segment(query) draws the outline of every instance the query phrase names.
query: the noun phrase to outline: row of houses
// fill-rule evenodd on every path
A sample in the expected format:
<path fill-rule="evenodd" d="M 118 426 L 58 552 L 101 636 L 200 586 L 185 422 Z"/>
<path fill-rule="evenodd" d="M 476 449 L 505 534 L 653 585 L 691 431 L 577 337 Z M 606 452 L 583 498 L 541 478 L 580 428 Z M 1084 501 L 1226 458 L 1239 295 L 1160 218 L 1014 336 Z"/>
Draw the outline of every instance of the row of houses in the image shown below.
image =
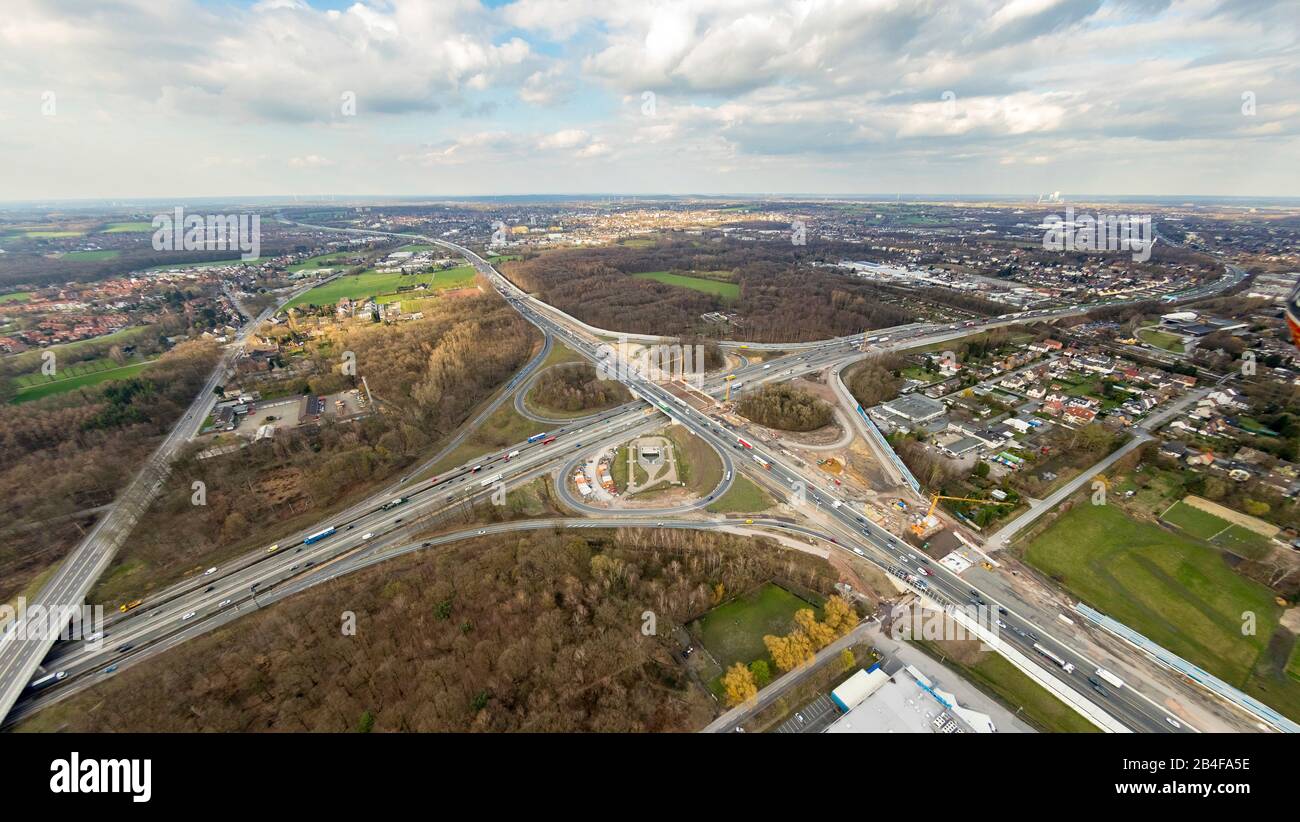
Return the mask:
<path fill-rule="evenodd" d="M 1160 455 L 1177 461 L 1193 469 L 1203 469 L 1209 473 L 1222 475 L 1235 482 L 1244 483 L 1253 480 L 1265 490 L 1287 497 L 1293 497 L 1300 493 L 1300 469 L 1294 464 L 1281 459 L 1270 465 L 1266 462 L 1253 459 L 1253 455 L 1267 456 L 1251 448 L 1241 448 L 1232 456 L 1216 455 L 1212 450 L 1196 447 L 1177 440 L 1163 442 L 1159 449 Z"/>

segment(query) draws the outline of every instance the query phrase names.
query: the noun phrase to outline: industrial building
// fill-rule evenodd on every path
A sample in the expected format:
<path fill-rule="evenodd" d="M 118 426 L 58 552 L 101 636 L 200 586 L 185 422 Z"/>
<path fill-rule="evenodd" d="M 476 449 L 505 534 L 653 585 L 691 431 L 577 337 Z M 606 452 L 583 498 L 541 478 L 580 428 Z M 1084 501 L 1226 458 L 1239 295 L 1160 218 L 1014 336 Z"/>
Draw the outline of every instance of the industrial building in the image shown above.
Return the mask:
<path fill-rule="evenodd" d="M 845 714 L 825 729 L 826 733 L 992 733 L 997 731 L 989 715 L 961 706 L 954 695 L 938 688 L 918 669 L 908 664 L 891 677 L 878 664 L 867 670 L 860 670 L 832 692 L 831 699 Z"/>

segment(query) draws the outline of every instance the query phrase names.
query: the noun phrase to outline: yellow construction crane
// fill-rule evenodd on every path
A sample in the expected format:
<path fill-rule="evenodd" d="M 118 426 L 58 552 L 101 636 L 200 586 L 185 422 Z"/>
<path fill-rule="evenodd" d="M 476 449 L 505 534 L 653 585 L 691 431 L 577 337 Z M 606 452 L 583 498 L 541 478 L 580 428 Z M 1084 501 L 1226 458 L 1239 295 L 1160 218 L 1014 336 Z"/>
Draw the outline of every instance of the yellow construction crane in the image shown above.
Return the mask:
<path fill-rule="evenodd" d="M 925 516 L 912 526 L 913 531 L 919 536 L 925 532 L 925 523 L 933 513 L 939 500 L 943 499 L 955 501 L 966 501 L 987 504 L 1001 504 L 994 500 L 967 498 L 935 494 L 932 497 L 931 504 Z"/>

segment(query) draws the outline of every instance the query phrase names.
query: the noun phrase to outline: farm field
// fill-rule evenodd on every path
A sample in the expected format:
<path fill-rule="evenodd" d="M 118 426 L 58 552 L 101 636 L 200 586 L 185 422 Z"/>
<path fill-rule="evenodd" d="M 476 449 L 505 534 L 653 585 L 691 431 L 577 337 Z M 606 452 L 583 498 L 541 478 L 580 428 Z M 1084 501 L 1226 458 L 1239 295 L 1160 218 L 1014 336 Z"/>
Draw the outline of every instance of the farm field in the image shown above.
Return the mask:
<path fill-rule="evenodd" d="M 147 221 L 131 221 L 127 222 L 117 222 L 111 223 L 99 233 L 144 233 L 153 231 L 153 226 L 151 222 Z"/>
<path fill-rule="evenodd" d="M 1200 542 L 1130 518 L 1115 505 L 1083 505 L 1069 511 L 1026 546 L 1024 559 L 1083 600 L 1178 655 L 1295 718 L 1300 716 L 1300 684 L 1286 673 L 1295 638 L 1278 624 L 1281 610 L 1270 589 L 1235 573 L 1217 550 Z M 1254 613 L 1254 634 L 1243 634 L 1243 613 Z"/>
<path fill-rule="evenodd" d="M 157 333 L 158 326 L 132 326 L 101 336 L 75 342 L 52 346 L 45 349 L 31 349 L 12 356 L 10 360 L 15 366 L 14 371 L 34 371 L 38 369 L 44 351 L 53 351 L 56 357 L 62 357 L 93 345 L 109 344 L 129 344 L 138 337 L 151 332 Z"/>
<path fill-rule="evenodd" d="M 638 278 L 651 279 L 669 285 L 688 288 L 717 296 L 727 301 L 739 299 L 740 293 L 740 288 L 739 284 L 724 281 L 676 274 L 665 271 L 645 272 L 631 275 Z"/>
<path fill-rule="evenodd" d="M 427 275 L 411 275 L 405 279 L 414 282 L 429 282 L 429 289 L 423 293 L 428 293 L 472 286 L 474 282 L 475 272 L 472 266 L 465 265 L 433 272 L 432 279 L 427 279 Z M 399 294 L 380 295 L 377 302 L 386 303 L 405 298 L 409 295 Z"/>
<path fill-rule="evenodd" d="M 21 291 L 17 292 L 12 292 L 4 294 L 0 294 L 0 304 L 11 302 L 25 302 L 29 300 L 33 293 L 28 291 Z"/>
<path fill-rule="evenodd" d="M 29 230 L 22 233 L 25 237 L 33 239 L 53 239 L 75 237 L 82 236 L 86 232 L 73 230 Z"/>
<path fill-rule="evenodd" d="M 145 361 L 119 366 L 113 365 L 111 360 L 97 360 L 90 363 L 80 363 L 67 367 L 59 377 L 48 379 L 40 375 L 26 375 L 13 379 L 18 388 L 12 402 L 16 404 L 35 400 L 72 390 L 114 380 L 125 380 L 137 375 L 153 361 Z M 105 362 L 111 367 L 100 367 Z"/>
<path fill-rule="evenodd" d="M 93 250 L 69 252 L 61 256 L 63 259 L 83 261 L 96 261 L 100 260 L 113 259 L 119 256 L 120 251 L 115 249 L 108 249 L 104 250 Z"/>
<path fill-rule="evenodd" d="M 475 272 L 471 266 L 465 265 L 441 271 L 411 275 L 370 271 L 355 275 L 342 276 L 308 291 L 288 303 L 286 308 L 298 305 L 331 305 L 345 298 L 355 300 L 374 298 L 381 303 L 391 302 L 417 296 L 410 292 L 397 293 L 400 286 L 427 284 L 432 292 L 466 286 L 472 284 Z"/>

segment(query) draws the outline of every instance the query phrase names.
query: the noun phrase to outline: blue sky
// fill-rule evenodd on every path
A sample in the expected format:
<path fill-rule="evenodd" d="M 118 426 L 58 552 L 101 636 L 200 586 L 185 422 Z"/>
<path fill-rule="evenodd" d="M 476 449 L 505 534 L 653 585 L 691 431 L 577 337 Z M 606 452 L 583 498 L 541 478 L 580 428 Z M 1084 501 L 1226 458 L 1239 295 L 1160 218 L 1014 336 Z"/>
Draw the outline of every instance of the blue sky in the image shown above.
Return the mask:
<path fill-rule="evenodd" d="M 9 161 L 0 199 L 346 194 L 439 196 L 550 193 L 848 193 L 1289 195 L 1299 192 L 1300 48 L 1294 3 L 1139 0 L 718 0 L 711 2 L 635 0 L 415 0 L 208 2 L 7 0 L 0 32 L 0 154 Z"/>

